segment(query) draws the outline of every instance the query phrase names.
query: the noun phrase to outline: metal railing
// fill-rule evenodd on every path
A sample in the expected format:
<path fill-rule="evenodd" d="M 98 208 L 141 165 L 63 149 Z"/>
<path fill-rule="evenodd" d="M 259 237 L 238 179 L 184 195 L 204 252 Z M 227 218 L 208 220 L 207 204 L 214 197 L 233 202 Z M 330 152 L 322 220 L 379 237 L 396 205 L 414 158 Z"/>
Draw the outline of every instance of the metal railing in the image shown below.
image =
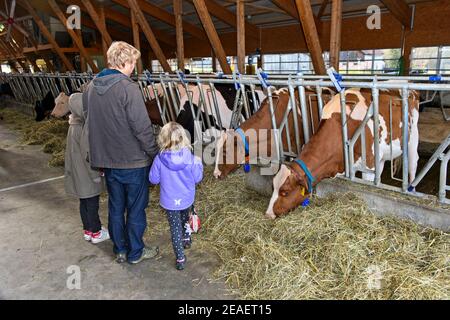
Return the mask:
<path fill-rule="evenodd" d="M 324 93 L 336 88 L 336 81 L 325 76 L 305 75 L 284 75 L 269 77 L 259 69 L 255 76 L 233 74 L 229 75 L 208 76 L 176 74 L 151 74 L 147 72 L 132 78 L 139 83 L 145 101 L 155 101 L 163 124 L 176 120 L 182 108 L 188 106 L 197 126 L 203 126 L 195 131 L 202 132 L 207 127 L 211 127 L 209 115 L 213 116 L 222 129 L 237 128 L 257 111 L 261 105 L 256 98 L 258 86 L 263 88 L 271 115 L 271 128 L 275 138 L 275 155 L 270 161 L 278 165 L 297 156 L 304 144 L 308 143 L 314 132 L 311 97 L 316 98 L 320 118 L 327 101 L 323 99 Z M 411 184 L 408 170 L 409 114 L 409 97 L 411 91 L 427 91 L 442 94 L 450 91 L 450 77 L 434 76 L 430 77 L 344 76 L 339 78 L 340 93 L 342 136 L 344 149 L 345 177 L 354 182 L 373 185 L 380 188 L 407 193 L 420 197 L 425 195 L 412 191 L 422 180 L 433 164 L 425 166 Z M 375 167 L 371 170 L 367 169 L 366 140 L 366 129 L 372 119 L 372 132 L 380 132 L 380 92 L 387 90 L 401 90 L 402 146 L 402 188 L 381 184 L 380 143 L 378 134 L 374 138 L 374 149 Z M 0 73 L 0 83 L 9 83 L 16 99 L 21 102 L 32 103 L 43 98 L 50 90 L 54 98 L 61 92 L 70 93 L 69 82 L 73 90 L 94 78 L 93 74 L 60 73 L 10 74 Z M 370 89 L 372 101 L 363 120 L 352 136 L 348 135 L 346 108 L 350 107 L 345 94 L 346 88 Z M 447 182 L 447 170 L 450 152 L 445 152 L 449 142 L 447 137 L 430 161 L 441 160 L 441 167 L 439 200 L 443 203 L 449 203 L 446 193 L 449 189 Z M 229 106 L 232 113 L 231 121 L 227 124 L 221 114 L 216 85 L 228 84 L 236 89 L 233 106 Z M 274 113 L 279 106 L 279 99 L 274 94 L 275 88 L 288 88 L 289 102 L 279 125 Z M 360 166 L 355 165 L 355 146 L 359 140 L 362 146 Z M 357 172 L 374 175 L 374 180 L 369 182 L 357 177 Z M 287 147 L 283 145 L 282 135 L 284 131 L 288 138 L 293 132 L 294 144 L 287 138 Z M 293 125 L 289 125 L 289 117 L 293 117 Z M 194 91 L 197 92 L 198 99 L 194 101 Z M 206 143 L 212 142 L 216 136 L 212 136 Z M 249 96 L 253 98 L 253 106 L 249 101 Z M 392 99 L 389 111 L 392 113 Z M 181 106 L 181 101 L 186 101 L 185 105 Z M 297 120 L 301 114 L 301 123 Z M 302 132 L 303 140 L 299 137 Z"/>

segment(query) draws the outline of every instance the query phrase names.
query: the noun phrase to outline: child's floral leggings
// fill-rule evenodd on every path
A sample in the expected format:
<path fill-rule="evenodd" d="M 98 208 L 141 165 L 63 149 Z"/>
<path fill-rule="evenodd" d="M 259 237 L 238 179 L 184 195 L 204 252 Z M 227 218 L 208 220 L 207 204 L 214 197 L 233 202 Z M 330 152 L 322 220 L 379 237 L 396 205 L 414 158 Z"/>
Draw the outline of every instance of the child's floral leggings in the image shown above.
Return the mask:
<path fill-rule="evenodd" d="M 190 208 L 178 211 L 174 211 L 168 210 L 166 211 L 168 220 L 169 221 L 173 247 L 176 258 L 179 262 L 185 258 L 184 253 L 183 244 L 183 240 L 190 240 L 190 231 L 185 227 L 189 222 L 189 216 Z"/>

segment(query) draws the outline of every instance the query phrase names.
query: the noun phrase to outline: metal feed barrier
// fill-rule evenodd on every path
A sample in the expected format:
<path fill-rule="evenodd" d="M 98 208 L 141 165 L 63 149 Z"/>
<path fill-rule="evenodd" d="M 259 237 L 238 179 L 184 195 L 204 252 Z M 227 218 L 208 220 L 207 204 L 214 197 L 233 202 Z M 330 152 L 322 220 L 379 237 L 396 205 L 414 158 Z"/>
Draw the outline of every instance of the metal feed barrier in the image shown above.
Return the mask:
<path fill-rule="evenodd" d="M 379 188 L 406 193 L 420 197 L 426 195 L 413 191 L 436 161 L 441 159 L 439 202 L 449 204 L 450 200 L 445 195 L 450 188 L 447 184 L 447 168 L 450 155 L 448 137 L 442 144 L 411 185 L 409 184 L 408 161 L 408 146 L 409 128 L 406 124 L 402 126 L 402 142 L 403 148 L 402 159 L 403 167 L 401 188 L 381 183 L 381 172 L 379 154 L 380 142 L 377 135 L 374 139 L 375 169 L 366 170 L 365 137 L 365 129 L 371 119 L 373 123 L 373 132 L 379 132 L 380 125 L 379 114 L 379 98 L 381 90 L 400 90 L 402 94 L 402 122 L 408 123 L 408 99 L 410 90 L 433 92 L 443 95 L 450 93 L 450 77 L 400 77 L 378 76 L 341 76 L 331 72 L 329 77 L 297 74 L 291 75 L 269 76 L 259 69 L 257 75 L 253 76 L 236 74 L 211 76 L 177 74 L 151 74 L 147 72 L 133 78 L 138 82 L 145 101 L 155 100 L 163 124 L 176 119 L 182 107 L 180 103 L 183 96 L 187 98 L 189 107 L 197 126 L 212 126 L 208 117 L 204 117 L 201 111 L 205 114 L 213 115 L 220 127 L 237 128 L 261 107 L 256 98 L 256 89 L 261 86 L 264 90 L 272 117 L 271 119 L 276 151 L 275 157 L 270 160 L 272 164 L 279 165 L 298 156 L 288 138 L 287 148 L 283 148 L 282 133 L 294 133 L 296 150 L 301 150 L 303 146 L 300 136 L 300 129 L 303 130 L 303 143 L 307 144 L 312 135 L 314 126 L 312 122 L 311 96 L 307 99 L 305 91 L 314 89 L 320 117 L 325 104 L 323 97 L 324 89 L 332 88 L 341 93 L 341 106 L 345 168 L 345 178 L 358 183 L 374 185 Z M 93 79 L 95 75 L 71 73 L 37 74 L 0 74 L 0 83 L 9 83 L 17 100 L 26 103 L 32 103 L 43 98 L 50 90 L 54 98 L 62 91 L 69 93 L 65 80 L 69 78 L 72 88 L 78 89 L 83 84 Z M 371 89 L 373 100 L 360 126 L 352 137 L 348 137 L 346 107 L 345 88 L 364 88 Z M 233 85 L 236 91 L 230 124 L 225 122 L 220 113 L 215 85 L 226 84 Z M 287 88 L 289 93 L 289 104 L 279 127 L 275 118 L 275 111 L 278 106 L 278 98 L 272 94 L 276 88 Z M 361 139 L 362 149 L 361 164 L 355 167 L 354 146 Z M 357 172 L 374 175 L 373 181 L 369 182 L 355 176 Z M 218 136 L 214 135 L 202 141 L 209 144 Z M 289 114 L 293 115 L 293 128 L 289 124 Z M 198 99 L 194 101 L 193 90 L 198 90 Z M 299 111 L 302 116 L 302 122 L 298 124 L 297 117 Z M 248 96 L 253 97 L 253 107 L 249 103 Z M 197 128 L 196 132 L 202 132 L 201 128 Z"/>

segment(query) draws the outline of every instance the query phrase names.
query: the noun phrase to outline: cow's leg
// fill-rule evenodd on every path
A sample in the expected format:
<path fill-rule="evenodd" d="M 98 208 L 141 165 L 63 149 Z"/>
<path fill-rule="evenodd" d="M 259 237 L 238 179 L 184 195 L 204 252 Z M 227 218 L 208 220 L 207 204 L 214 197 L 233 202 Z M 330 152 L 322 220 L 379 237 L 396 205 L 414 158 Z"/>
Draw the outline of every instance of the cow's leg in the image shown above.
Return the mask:
<path fill-rule="evenodd" d="M 412 113 L 411 129 L 408 146 L 408 157 L 409 183 L 413 182 L 416 176 L 418 164 L 419 156 L 418 151 L 419 139 L 418 122 L 419 118 L 419 114 L 418 110 L 414 109 Z"/>

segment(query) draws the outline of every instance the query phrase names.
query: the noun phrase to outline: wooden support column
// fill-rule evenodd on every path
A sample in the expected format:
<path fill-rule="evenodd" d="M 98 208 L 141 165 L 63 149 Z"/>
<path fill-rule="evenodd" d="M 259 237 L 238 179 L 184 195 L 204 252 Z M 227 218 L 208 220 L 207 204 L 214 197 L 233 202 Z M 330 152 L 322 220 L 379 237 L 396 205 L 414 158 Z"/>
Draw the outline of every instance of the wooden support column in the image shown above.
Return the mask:
<path fill-rule="evenodd" d="M 207 35 L 211 45 L 218 59 L 222 69 L 225 74 L 231 74 L 232 72 L 230 66 L 227 62 L 226 55 L 225 51 L 222 45 L 207 8 L 204 0 L 193 0 L 194 5 Z"/>
<path fill-rule="evenodd" d="M 136 16 L 133 10 L 130 10 L 133 38 L 134 47 L 140 51 L 141 51 L 140 41 L 139 30 L 139 25 L 137 21 Z M 138 74 L 142 74 L 143 73 L 142 56 L 142 51 L 141 53 L 141 57 L 137 62 L 137 70 Z"/>
<path fill-rule="evenodd" d="M 102 37 L 102 49 L 104 61 L 104 67 L 106 68 L 108 67 L 107 52 L 109 47 L 106 40 Z M 100 22 L 104 27 L 106 29 L 105 10 L 103 5 L 100 5 L 99 8 L 99 16 Z"/>
<path fill-rule="evenodd" d="M 322 54 L 322 50 L 313 14 L 311 5 L 309 0 L 296 0 L 296 3 L 306 42 L 309 50 L 316 74 L 321 75 L 326 74 L 326 70 L 324 60 Z"/>
<path fill-rule="evenodd" d="M 339 71 L 340 57 L 341 42 L 342 18 L 342 10 L 343 0 L 332 0 L 332 12 L 331 23 L 330 46 L 330 66 L 334 67 L 336 71 Z"/>
<path fill-rule="evenodd" d="M 216 56 L 214 52 L 214 50 L 211 51 L 212 61 L 212 69 L 215 74 L 217 71 L 217 60 Z"/>
<path fill-rule="evenodd" d="M 136 16 L 137 20 L 143 31 L 153 51 L 160 63 L 162 67 L 165 72 L 172 72 L 172 71 L 162 50 L 150 26 L 138 4 L 136 0 L 127 0 L 131 10 L 133 11 Z"/>
<path fill-rule="evenodd" d="M 98 73 L 100 71 L 99 70 L 85 48 L 82 42 L 82 40 L 72 29 L 68 28 L 66 24 L 66 20 L 67 20 L 64 14 L 55 0 L 48 0 L 48 3 L 60 21 L 64 26 L 78 48 L 80 52 L 80 54 L 84 57 L 94 73 Z"/>
<path fill-rule="evenodd" d="M 238 69 L 241 74 L 246 74 L 245 65 L 245 58 L 246 54 L 245 45 L 245 5 L 244 0 L 237 0 L 236 6 L 237 26 L 237 49 Z"/>
<path fill-rule="evenodd" d="M 47 55 L 44 55 L 43 58 L 46 64 L 47 69 L 47 73 L 48 71 L 53 72 L 55 72 L 56 71 L 53 65 L 53 63 L 52 63 Z"/>
<path fill-rule="evenodd" d="M 102 21 L 99 15 L 95 10 L 90 0 L 81 0 L 83 4 L 87 10 L 94 23 L 101 34 L 102 38 L 102 40 L 106 41 L 107 46 L 109 47 L 112 43 L 112 39 L 108 32 L 106 28 L 106 26 Z"/>
<path fill-rule="evenodd" d="M 80 66 L 81 72 L 87 72 L 87 65 L 86 60 L 80 53 Z M 79 38 L 82 39 L 82 31 L 80 30 L 76 30 L 76 33 Z"/>
<path fill-rule="evenodd" d="M 177 49 L 177 53 L 178 69 L 184 72 L 185 67 L 184 56 L 184 49 L 183 28 L 183 24 L 182 15 L 183 9 L 182 4 L 182 0 L 173 0 L 173 4 L 176 26 L 176 31 Z"/>

